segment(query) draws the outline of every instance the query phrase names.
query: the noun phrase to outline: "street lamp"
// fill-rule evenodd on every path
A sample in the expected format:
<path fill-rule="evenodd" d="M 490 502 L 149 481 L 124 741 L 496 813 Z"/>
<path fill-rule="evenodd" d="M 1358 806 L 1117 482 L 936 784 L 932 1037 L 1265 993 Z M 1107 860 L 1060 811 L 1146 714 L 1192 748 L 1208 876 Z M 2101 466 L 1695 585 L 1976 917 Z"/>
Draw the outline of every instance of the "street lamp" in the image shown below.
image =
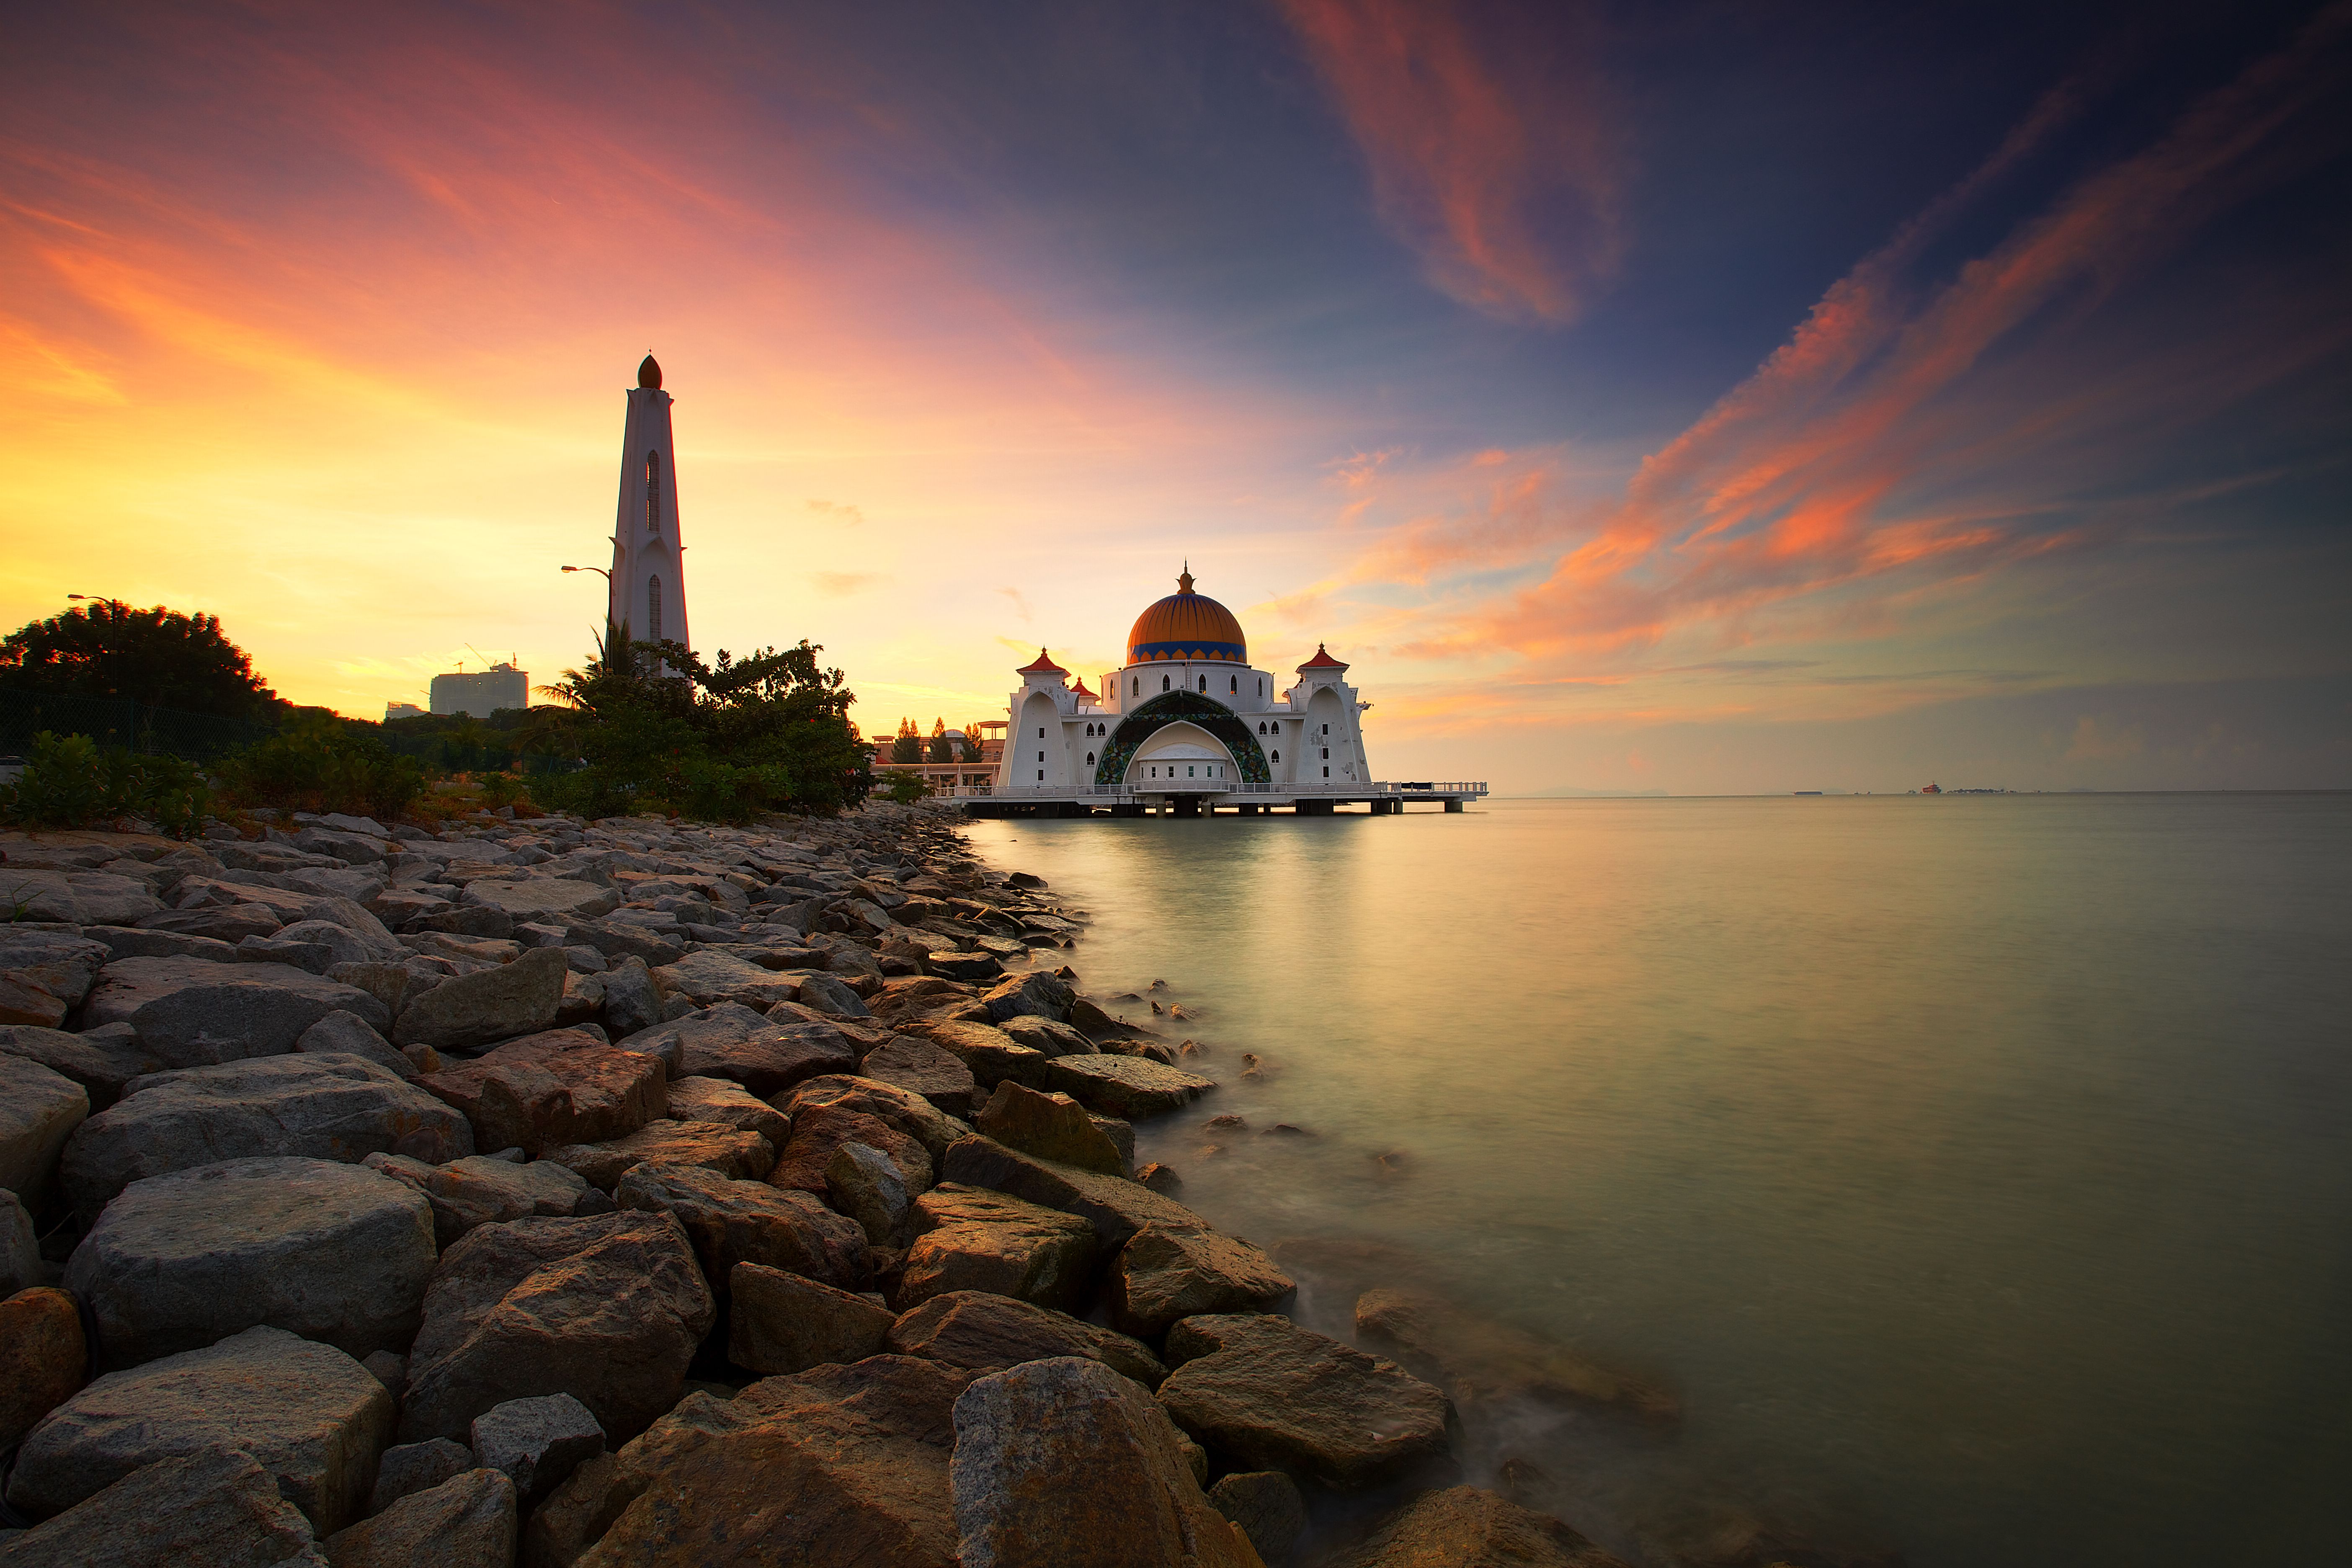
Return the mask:
<path fill-rule="evenodd" d="M 562 565 L 561 571 L 567 574 L 583 571 L 594 572 L 606 576 L 609 584 L 611 580 L 611 573 L 605 569 L 590 566 L 584 567 L 571 565 Z"/>

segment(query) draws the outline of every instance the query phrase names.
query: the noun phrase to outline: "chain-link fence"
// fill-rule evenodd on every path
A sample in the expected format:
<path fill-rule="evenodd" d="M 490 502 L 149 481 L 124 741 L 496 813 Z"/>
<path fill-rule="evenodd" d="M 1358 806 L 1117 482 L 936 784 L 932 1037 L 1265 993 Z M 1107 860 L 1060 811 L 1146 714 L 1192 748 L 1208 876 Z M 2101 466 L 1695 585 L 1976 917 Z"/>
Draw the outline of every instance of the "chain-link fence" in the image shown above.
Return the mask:
<path fill-rule="evenodd" d="M 0 757 L 20 758 L 29 752 L 34 737 L 43 731 L 91 736 L 101 747 L 121 746 L 142 754 L 169 753 L 204 763 L 267 737 L 274 731 L 270 724 L 148 705 L 129 700 L 58 695 L 0 689 Z"/>

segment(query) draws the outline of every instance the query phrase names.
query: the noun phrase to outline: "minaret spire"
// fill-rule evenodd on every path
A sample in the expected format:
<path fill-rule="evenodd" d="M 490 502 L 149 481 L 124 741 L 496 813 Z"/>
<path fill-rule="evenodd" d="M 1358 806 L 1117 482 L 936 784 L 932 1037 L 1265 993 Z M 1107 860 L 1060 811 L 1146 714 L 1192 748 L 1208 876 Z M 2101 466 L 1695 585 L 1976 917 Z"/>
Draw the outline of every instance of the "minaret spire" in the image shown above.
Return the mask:
<path fill-rule="evenodd" d="M 1180 593 L 1190 594 L 1193 591 L 1194 579 L 1189 571 L 1189 559 L 1184 563 L 1184 568 L 1178 579 Z"/>
<path fill-rule="evenodd" d="M 633 641 L 672 640 L 691 647 L 685 595 L 669 394 L 662 389 L 662 369 L 649 351 L 638 368 L 637 385 L 628 391 L 607 617 Z"/>

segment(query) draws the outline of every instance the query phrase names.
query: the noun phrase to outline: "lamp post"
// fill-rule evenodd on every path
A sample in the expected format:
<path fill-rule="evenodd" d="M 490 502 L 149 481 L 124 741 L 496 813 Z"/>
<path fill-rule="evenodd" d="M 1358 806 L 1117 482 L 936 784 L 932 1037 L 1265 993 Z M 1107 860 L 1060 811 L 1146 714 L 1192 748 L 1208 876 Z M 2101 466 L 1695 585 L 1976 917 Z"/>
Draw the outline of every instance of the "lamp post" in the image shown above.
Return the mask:
<path fill-rule="evenodd" d="M 584 571 L 596 573 L 606 576 L 609 584 L 612 574 L 606 569 L 591 566 L 584 567 L 571 565 L 562 565 L 561 571 L 567 574 Z"/>

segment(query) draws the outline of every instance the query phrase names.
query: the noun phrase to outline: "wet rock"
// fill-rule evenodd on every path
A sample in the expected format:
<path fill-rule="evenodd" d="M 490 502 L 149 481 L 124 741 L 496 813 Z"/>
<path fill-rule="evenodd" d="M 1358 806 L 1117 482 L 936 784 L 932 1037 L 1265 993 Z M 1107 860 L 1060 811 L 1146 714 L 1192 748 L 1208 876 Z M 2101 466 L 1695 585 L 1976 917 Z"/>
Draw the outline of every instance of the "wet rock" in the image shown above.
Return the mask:
<path fill-rule="evenodd" d="M 1097 1054 L 1097 1047 L 1084 1035 L 1070 1026 L 1044 1017 L 1024 1015 L 1007 1018 L 998 1026 L 1014 1042 L 1050 1057 Z"/>
<path fill-rule="evenodd" d="M 214 1446 L 147 1464 L 23 1533 L 0 1538 L 0 1559 L 14 1568 L 262 1568 L 269 1563 L 323 1564 L 309 1520 L 279 1493 L 277 1479 L 252 1455 L 230 1447 Z"/>
<path fill-rule="evenodd" d="M 403 1498 L 437 1486 L 476 1467 L 474 1454 L 467 1446 L 442 1437 L 423 1442 L 399 1445 L 387 1448 L 382 1457 L 368 1505 L 368 1513 L 380 1513 Z"/>
<path fill-rule="evenodd" d="M 919 1196 L 912 1223 L 917 1234 L 907 1257 L 894 1304 L 902 1312 L 936 1295 L 957 1290 L 982 1290 L 1065 1310 L 1083 1306 L 1091 1279 L 1097 1244 L 1091 1226 L 1079 1218 L 982 1188 L 949 1184 Z"/>
<path fill-rule="evenodd" d="M 1620 1560 L 1591 1543 L 1559 1520 L 1524 1509 L 1490 1491 L 1463 1486 L 1423 1492 L 1384 1521 L 1368 1540 L 1331 1559 L 1332 1568 L 1417 1568 L 1420 1564 L 1444 1563 L 1467 1568 L 1624 1568 Z"/>
<path fill-rule="evenodd" d="M 589 882 L 549 878 L 518 881 L 482 879 L 467 882 L 461 896 L 463 904 L 497 909 L 517 921 L 545 921 L 562 925 L 598 919 L 618 909 L 620 899 L 613 890 Z"/>
<path fill-rule="evenodd" d="M 64 1283 L 95 1316 L 103 1368 L 112 1370 L 206 1346 L 262 1323 L 336 1347 L 355 1358 L 381 1350 L 403 1351 L 413 1337 L 436 1256 L 430 1206 L 414 1188 L 358 1165 L 306 1158 L 272 1157 L 224 1162 L 134 1182 L 109 1205 L 68 1263 Z"/>
<path fill-rule="evenodd" d="M 535 1506 L 565 1479 L 578 1464 L 605 1450 L 605 1433 L 587 1407 L 567 1393 L 505 1401 L 476 1418 L 469 1428 L 472 1452 L 480 1466 L 508 1477 L 523 1508 Z"/>
<path fill-rule="evenodd" d="M 684 996 L 699 1008 L 725 1002 L 761 1010 L 778 1002 L 793 1000 L 797 987 L 793 980 L 730 953 L 703 948 L 654 972 L 654 978 L 665 994 Z"/>
<path fill-rule="evenodd" d="M 891 1246 L 908 1223 L 913 1195 L 890 1157 L 873 1146 L 852 1141 L 837 1144 L 826 1166 L 826 1191 L 832 1208 L 857 1221 L 871 1244 L 877 1247 Z"/>
<path fill-rule="evenodd" d="M 897 1084 L 863 1077 L 837 1076 L 811 1080 L 796 1089 L 777 1107 L 793 1118 L 824 1108 L 856 1111 L 882 1121 L 919 1142 L 935 1164 L 951 1144 L 971 1133 L 969 1126 L 915 1091 Z"/>
<path fill-rule="evenodd" d="M 768 1178 L 773 1184 L 822 1194 L 831 1191 L 830 1173 L 835 1153 L 844 1143 L 859 1143 L 878 1151 L 892 1163 L 908 1195 L 927 1190 L 933 1181 L 933 1163 L 928 1152 L 917 1140 L 876 1115 L 839 1105 L 802 1105 L 793 1111 L 793 1133 Z"/>
<path fill-rule="evenodd" d="M 117 1024 L 79 1035 L 37 1026 L 0 1026 L 0 1056 L 11 1056 L 35 1062 L 83 1086 L 92 1110 L 104 1110 L 119 1099 L 124 1085 L 135 1078 L 162 1069 L 163 1064 L 142 1048 L 129 1026 Z"/>
<path fill-rule="evenodd" d="M 441 1072 L 419 1076 L 416 1085 L 465 1114 L 478 1146 L 492 1149 L 519 1146 L 534 1154 L 554 1146 L 594 1142 L 625 1136 L 661 1116 L 667 1108 L 666 1070 L 658 1058 L 607 1046 L 583 1030 L 558 1030 L 508 1042 L 474 1061 L 446 1065 Z"/>
<path fill-rule="evenodd" d="M 48 1193 L 65 1144 L 89 1114 L 89 1096 L 79 1084 L 26 1058 L 12 1054 L 0 1054 L 0 1187 L 18 1194 L 30 1206 L 38 1207 Z"/>
<path fill-rule="evenodd" d="M 1067 1023 L 1076 994 L 1068 983 L 1040 970 L 1005 978 L 982 997 L 992 1020 L 997 1022 L 1025 1015 Z"/>
<path fill-rule="evenodd" d="M 1002 1031 L 987 1024 L 949 1021 L 918 1021 L 898 1026 L 898 1033 L 929 1041 L 959 1058 L 982 1088 L 991 1089 L 1007 1079 L 1043 1091 L 1053 1087 L 1049 1080 L 1053 1058 L 1015 1042 Z"/>
<path fill-rule="evenodd" d="M 81 1387 L 88 1372 L 87 1344 L 75 1301 L 65 1290 L 37 1286 L 16 1290 L 0 1302 L 0 1453 L 12 1449 L 37 1423 Z"/>
<path fill-rule="evenodd" d="M 673 1215 L 690 1240 L 707 1279 L 726 1281 L 738 1263 L 757 1263 L 850 1288 L 863 1283 L 866 1234 L 856 1221 L 828 1210 L 812 1195 L 752 1181 L 732 1180 L 720 1172 L 689 1164 L 650 1163 L 635 1166 L 620 1178 L 615 1196 L 623 1209 Z"/>
<path fill-rule="evenodd" d="M 1057 1358 L 1027 1363 L 976 1380 L 957 1401 L 950 1479 L 963 1568 L 1262 1568 L 1256 1554 L 1202 1495 L 1166 1415 L 1138 1385 L 1094 1360 Z"/>
<path fill-rule="evenodd" d="M 1184 1318 L 1168 1331 L 1167 1358 L 1175 1368 L 1158 1394 L 1178 1425 L 1208 1447 L 1253 1468 L 1277 1468 L 1341 1490 L 1360 1489 L 1399 1479 L 1418 1464 L 1449 1453 L 1454 1413 L 1443 1394 L 1395 1365 L 1273 1316 L 1217 1315 Z"/>
<path fill-rule="evenodd" d="M 667 1119 L 681 1121 L 718 1122 L 761 1134 L 781 1150 L 790 1136 L 789 1119 L 736 1082 L 718 1078 L 690 1077 L 673 1079 L 667 1087 Z"/>
<path fill-rule="evenodd" d="M 347 1056 L 282 1056 L 164 1072 L 134 1080 L 122 1100 L 85 1122 L 68 1142 L 59 1169 L 66 1195 L 78 1213 L 91 1218 L 132 1181 L 232 1159 L 293 1155 L 356 1164 L 371 1152 L 404 1153 L 433 1164 L 473 1153 L 472 1133 L 465 1120 L 441 1101 L 372 1062 Z"/>
<path fill-rule="evenodd" d="M 1003 1295 L 974 1290 L 958 1290 L 939 1294 L 901 1314 L 888 1329 L 888 1347 L 896 1352 L 927 1358 L 977 1371 L 992 1371 L 1053 1357 L 1080 1356 L 1098 1361 L 1148 1388 L 1157 1388 L 1168 1372 L 1147 1346 L 1123 1334 L 1085 1321 L 1062 1311 Z"/>
<path fill-rule="evenodd" d="M 423 1044 L 443 1050 L 481 1046 L 551 1029 L 560 1009 L 568 966 L 561 949 L 539 949 L 496 967 L 454 977 L 405 1005 L 392 1035 L 398 1045 Z"/>
<path fill-rule="evenodd" d="M 940 1166 L 941 1179 L 992 1189 L 1087 1219 L 1105 1248 L 1118 1248 L 1144 1226 L 1155 1223 L 1172 1227 L 1207 1228 L 1205 1222 L 1187 1207 L 1137 1183 L 1024 1154 L 975 1134 L 951 1146 Z"/>
<path fill-rule="evenodd" d="M 604 986 L 604 1016 L 614 1040 L 626 1038 L 660 1025 L 664 1016 L 663 999 L 643 957 L 625 956 L 602 976 Z"/>
<path fill-rule="evenodd" d="M 961 1058 L 931 1042 L 911 1036 L 899 1036 L 867 1055 L 858 1071 L 866 1078 L 896 1085 L 925 1098 L 943 1111 L 955 1116 L 969 1116 L 974 1107 L 978 1082 Z"/>
<path fill-rule="evenodd" d="M 1354 1319 L 1359 1340 L 1391 1351 L 1404 1366 L 1435 1382 L 1457 1401 L 1466 1402 L 1512 1394 L 1606 1405 L 1651 1419 L 1673 1419 L 1679 1412 L 1673 1394 L 1641 1379 L 1612 1371 L 1531 1333 L 1461 1309 L 1430 1292 L 1377 1288 L 1358 1297 Z"/>
<path fill-rule="evenodd" d="M 380 1514 L 335 1532 L 325 1544 L 332 1568 L 410 1568 L 427 1562 L 436 1568 L 511 1568 L 519 1532 L 517 1484 L 496 1468 L 468 1469 L 439 1485 L 402 1497 Z"/>
<path fill-rule="evenodd" d="M 1304 1502 L 1297 1485 L 1280 1471 L 1235 1472 L 1221 1478 L 1207 1492 L 1208 1501 L 1226 1519 L 1242 1531 L 1265 1563 L 1286 1561 L 1306 1524 Z"/>
<path fill-rule="evenodd" d="M 1092 1121 L 1076 1100 L 1066 1095 L 1040 1093 L 1009 1080 L 1002 1081 L 973 1121 L 974 1130 L 1002 1143 L 1035 1156 L 1115 1176 L 1125 1176 L 1128 1163 L 1109 1136 Z"/>
<path fill-rule="evenodd" d="M 646 1163 L 705 1168 L 725 1178 L 754 1181 L 766 1176 L 777 1159 L 774 1149 L 762 1135 L 719 1123 L 680 1122 L 663 1120 L 649 1122 L 625 1137 L 598 1143 L 561 1145 L 545 1151 L 542 1159 L 570 1167 L 599 1191 L 613 1192 L 629 1171 Z"/>
<path fill-rule="evenodd" d="M 340 1009 L 326 1016 L 296 1040 L 294 1052 L 310 1055 L 347 1054 L 358 1056 L 384 1067 L 405 1079 L 418 1076 L 412 1062 L 356 1014 Z"/>
<path fill-rule="evenodd" d="M 1003 964 L 995 956 L 984 952 L 967 952 L 950 949 L 925 952 L 919 961 L 929 973 L 945 978 L 971 982 L 991 981 L 1003 973 Z"/>
<path fill-rule="evenodd" d="M 289 965 L 267 963 L 219 963 L 197 957 L 120 959 L 103 967 L 82 1013 L 84 1029 L 113 1023 L 129 1023 L 142 1047 L 169 1067 L 190 1067 L 284 1054 L 312 1026 L 332 1011 L 351 1011 L 379 1030 L 390 1026 L 390 1015 L 379 1000 L 362 991 Z"/>
<path fill-rule="evenodd" d="M 1212 1080 L 1139 1057 L 1098 1054 L 1056 1058 L 1051 1062 L 1048 1087 L 1066 1093 L 1094 1110 L 1129 1120 L 1139 1120 L 1178 1110 L 1217 1085 Z"/>
<path fill-rule="evenodd" d="M 436 1166 L 399 1155 L 371 1154 L 361 1163 L 420 1193 L 430 1205 L 436 1245 L 444 1250 L 478 1226 L 534 1216 L 565 1217 L 611 1212 L 611 1201 L 569 1167 L 544 1160 L 519 1163 L 493 1155 L 470 1156 Z"/>
<path fill-rule="evenodd" d="M 787 1269 L 740 1261 L 729 1274 L 730 1316 L 729 1361 L 744 1370 L 765 1375 L 800 1373 L 828 1363 L 854 1363 L 882 1352 L 894 1325 L 892 1313 L 865 1298 Z"/>
<path fill-rule="evenodd" d="M 871 1014 L 864 1000 L 840 978 L 822 973 L 795 973 L 791 976 L 796 984 L 795 1000 L 803 1005 L 829 1015 L 856 1019 L 867 1019 Z"/>
<path fill-rule="evenodd" d="M 426 1295 L 422 1326 L 411 1352 L 410 1386 L 401 1416 L 403 1440 L 463 1436 L 474 1418 L 509 1399 L 568 1392 L 586 1405 L 609 1434 L 631 1436 L 677 1401 L 694 1349 L 715 1320 L 716 1310 L 684 1227 L 670 1215 L 625 1212 L 586 1218 L 532 1218 L 478 1227 L 444 1254 Z"/>
<path fill-rule="evenodd" d="M 256 1327 L 202 1350 L 186 1352 L 100 1377 L 47 1415 L 25 1440 L 6 1490 L 10 1505 L 38 1517 L 61 1511 L 149 1464 L 217 1445 L 245 1449 L 276 1478 L 278 1489 L 321 1531 L 331 1531 L 356 1515 L 368 1494 L 392 1422 L 392 1399 L 380 1384 L 344 1352 L 273 1328 Z"/>
<path fill-rule="evenodd" d="M 1266 1255 L 1247 1242 L 1202 1227 L 1149 1225 L 1131 1237 L 1114 1259 L 1106 1284 L 1106 1306 L 1113 1325 L 1138 1337 L 1158 1337 L 1178 1320 L 1203 1313 L 1262 1313 L 1294 1292 L 1297 1285 Z"/>

